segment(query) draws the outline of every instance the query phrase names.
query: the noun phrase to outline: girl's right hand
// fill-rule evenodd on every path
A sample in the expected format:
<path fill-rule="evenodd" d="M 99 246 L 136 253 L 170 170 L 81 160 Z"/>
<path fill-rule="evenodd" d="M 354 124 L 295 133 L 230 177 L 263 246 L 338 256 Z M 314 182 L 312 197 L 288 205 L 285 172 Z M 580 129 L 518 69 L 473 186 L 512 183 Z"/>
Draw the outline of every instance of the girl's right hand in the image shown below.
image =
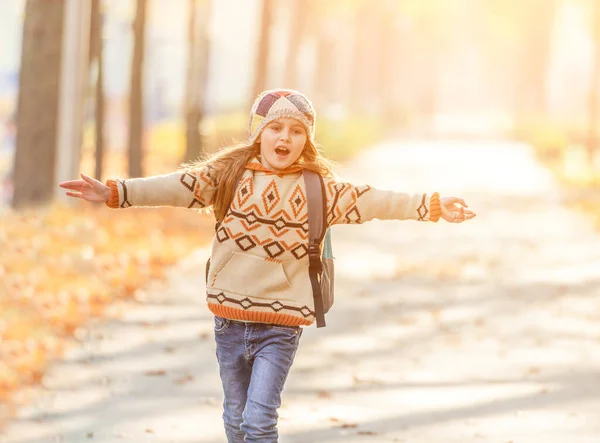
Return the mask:
<path fill-rule="evenodd" d="M 67 192 L 66 195 L 77 198 L 80 198 L 92 202 L 107 202 L 111 195 L 110 187 L 97 180 L 82 173 L 81 174 L 82 179 L 61 182 L 58 186 L 75 192 Z"/>

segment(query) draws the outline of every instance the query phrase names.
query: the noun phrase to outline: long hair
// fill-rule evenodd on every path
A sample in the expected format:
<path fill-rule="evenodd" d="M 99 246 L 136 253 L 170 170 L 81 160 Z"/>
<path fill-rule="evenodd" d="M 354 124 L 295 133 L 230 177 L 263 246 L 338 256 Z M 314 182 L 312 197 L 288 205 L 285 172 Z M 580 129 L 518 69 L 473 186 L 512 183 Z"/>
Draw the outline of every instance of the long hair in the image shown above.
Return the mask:
<path fill-rule="evenodd" d="M 217 182 L 217 187 L 213 202 L 212 210 L 217 221 L 222 221 L 233 200 L 237 183 L 239 179 L 243 174 L 246 166 L 253 157 L 260 157 L 260 143 L 241 142 L 230 146 L 225 146 L 215 153 L 207 154 L 195 161 L 182 164 L 180 168 L 184 170 L 203 169 L 210 166 Z M 317 173 L 324 177 L 334 177 L 334 163 L 323 156 L 320 149 L 308 138 L 305 146 L 299 158 L 292 166 L 298 166 Z"/>

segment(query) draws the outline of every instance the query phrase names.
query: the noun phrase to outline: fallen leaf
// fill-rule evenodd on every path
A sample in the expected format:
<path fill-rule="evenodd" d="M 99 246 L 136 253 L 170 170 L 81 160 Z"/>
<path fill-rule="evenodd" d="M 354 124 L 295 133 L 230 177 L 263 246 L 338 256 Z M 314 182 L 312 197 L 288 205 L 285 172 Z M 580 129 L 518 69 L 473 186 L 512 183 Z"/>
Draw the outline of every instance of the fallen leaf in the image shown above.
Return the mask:
<path fill-rule="evenodd" d="M 320 390 L 317 394 L 318 397 L 323 399 L 327 399 L 332 397 L 332 395 L 329 391 L 325 390 Z"/>
<path fill-rule="evenodd" d="M 187 375 L 175 380 L 176 385 L 177 384 L 183 384 L 194 381 L 194 377 L 190 375 Z"/>
<path fill-rule="evenodd" d="M 145 375 L 150 376 L 162 376 L 166 375 L 167 372 L 164 370 L 154 370 L 152 371 L 147 371 L 143 374 Z"/>

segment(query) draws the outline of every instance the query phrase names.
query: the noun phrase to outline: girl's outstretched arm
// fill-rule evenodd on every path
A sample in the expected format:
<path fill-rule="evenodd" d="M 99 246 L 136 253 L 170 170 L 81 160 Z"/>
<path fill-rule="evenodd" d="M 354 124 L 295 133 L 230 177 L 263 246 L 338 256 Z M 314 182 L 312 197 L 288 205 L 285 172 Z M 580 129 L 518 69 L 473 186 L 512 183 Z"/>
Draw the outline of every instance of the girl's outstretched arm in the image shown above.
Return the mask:
<path fill-rule="evenodd" d="M 82 174 L 82 180 L 73 180 L 60 183 L 60 186 L 70 190 L 67 195 L 74 197 L 96 202 L 105 202 L 107 206 L 114 208 L 171 206 L 193 208 L 204 208 L 213 204 L 217 183 L 212 171 L 212 167 L 209 165 L 202 169 L 188 169 L 168 174 L 141 178 L 110 180 L 103 184 L 97 180 Z"/>
<path fill-rule="evenodd" d="M 458 223 L 472 218 L 476 215 L 472 211 L 463 209 L 467 206 L 463 199 L 452 197 L 440 198 L 439 193 L 421 193 L 411 194 L 393 191 L 379 190 L 367 185 L 359 186 L 328 178 L 324 179 L 327 196 L 327 225 L 340 224 L 354 224 L 363 223 L 373 219 L 390 220 L 390 219 L 405 220 L 431 221 L 436 222 L 441 218 L 449 222 Z M 456 204 L 461 204 L 465 207 L 460 207 Z"/>

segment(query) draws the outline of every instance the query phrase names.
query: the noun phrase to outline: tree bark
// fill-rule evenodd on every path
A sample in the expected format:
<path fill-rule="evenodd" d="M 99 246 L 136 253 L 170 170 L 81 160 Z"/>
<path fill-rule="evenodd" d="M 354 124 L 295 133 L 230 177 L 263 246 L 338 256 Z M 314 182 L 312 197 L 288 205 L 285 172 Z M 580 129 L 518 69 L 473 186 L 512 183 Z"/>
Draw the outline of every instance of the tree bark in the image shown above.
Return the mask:
<path fill-rule="evenodd" d="M 45 0 L 29 0 L 26 5 L 23 38 L 17 117 L 17 146 L 14 169 L 15 185 L 12 206 L 18 208 L 45 203 L 51 200 L 55 190 L 55 166 L 57 146 L 58 116 L 62 51 L 62 42 L 65 6 L 64 0 L 49 1 Z"/>
<path fill-rule="evenodd" d="M 198 158 L 202 152 L 202 137 L 199 130 L 204 114 L 204 101 L 208 78 L 209 46 L 210 0 L 188 0 L 189 10 L 188 35 L 188 61 L 186 85 L 186 151 L 184 161 L 192 161 Z"/>
<path fill-rule="evenodd" d="M 551 44 L 550 40 L 555 13 L 555 0 L 529 0 L 523 3 L 521 22 L 521 28 L 523 35 L 519 49 L 517 65 L 516 97 L 515 101 L 517 120 L 521 121 L 532 116 L 536 117 L 546 112 L 546 85 L 547 73 Z"/>
<path fill-rule="evenodd" d="M 592 0 L 592 12 L 591 16 L 594 41 L 593 65 L 590 89 L 589 110 L 587 150 L 588 161 L 590 165 L 593 165 L 598 138 L 597 129 L 599 108 L 598 87 L 598 82 L 600 78 L 600 0 Z"/>
<path fill-rule="evenodd" d="M 270 43 L 270 34 L 272 18 L 272 10 L 275 6 L 275 2 L 272 0 L 263 0 L 261 24 L 258 40 L 259 48 L 256 61 L 255 81 L 253 87 L 253 94 L 251 102 L 263 91 L 266 89 L 268 70 L 268 54 Z"/>
<path fill-rule="evenodd" d="M 95 100 L 94 114 L 95 124 L 95 177 L 100 180 L 103 172 L 104 146 L 104 118 L 105 110 L 104 87 L 104 76 L 102 25 L 103 21 L 101 0 L 92 0 L 90 49 L 91 47 L 90 67 L 95 62 L 96 67 Z"/>
<path fill-rule="evenodd" d="M 142 156 L 144 109 L 143 91 L 145 43 L 145 35 L 147 8 L 147 0 L 137 0 L 136 5 L 136 14 L 133 25 L 134 35 L 134 44 L 132 62 L 130 92 L 129 123 L 129 141 L 128 172 L 130 177 L 139 177 L 143 175 L 142 164 Z"/>
<path fill-rule="evenodd" d="M 286 59 L 284 65 L 284 84 L 286 88 L 295 89 L 297 88 L 298 57 L 301 44 L 305 38 L 307 19 L 311 6 L 311 2 L 304 0 L 292 0 L 290 34 L 288 48 L 286 54 Z"/>

